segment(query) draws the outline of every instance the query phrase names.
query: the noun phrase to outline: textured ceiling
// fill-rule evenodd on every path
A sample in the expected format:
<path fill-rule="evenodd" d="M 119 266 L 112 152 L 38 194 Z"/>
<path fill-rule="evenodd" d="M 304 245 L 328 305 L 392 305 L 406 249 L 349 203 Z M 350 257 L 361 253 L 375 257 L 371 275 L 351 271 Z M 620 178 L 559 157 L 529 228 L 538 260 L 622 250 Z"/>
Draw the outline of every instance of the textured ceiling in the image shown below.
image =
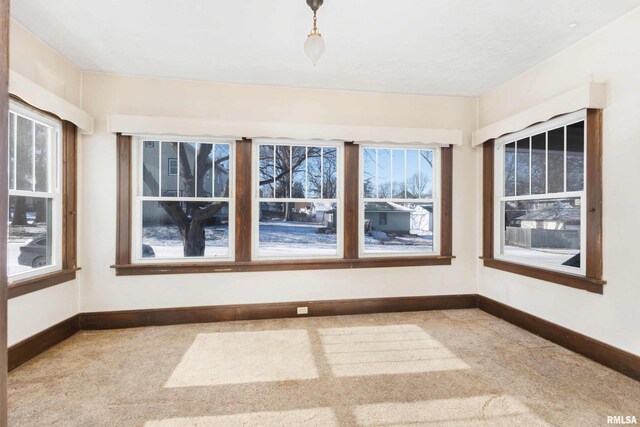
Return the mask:
<path fill-rule="evenodd" d="M 634 8 L 640 6 L 640 0 L 327 0 L 318 13 L 318 25 L 327 43 L 327 52 L 315 68 L 306 57 L 301 47 L 312 24 L 312 15 L 304 0 L 12 0 L 12 16 L 83 70 L 223 82 L 436 95 L 478 96 L 514 77 Z"/>

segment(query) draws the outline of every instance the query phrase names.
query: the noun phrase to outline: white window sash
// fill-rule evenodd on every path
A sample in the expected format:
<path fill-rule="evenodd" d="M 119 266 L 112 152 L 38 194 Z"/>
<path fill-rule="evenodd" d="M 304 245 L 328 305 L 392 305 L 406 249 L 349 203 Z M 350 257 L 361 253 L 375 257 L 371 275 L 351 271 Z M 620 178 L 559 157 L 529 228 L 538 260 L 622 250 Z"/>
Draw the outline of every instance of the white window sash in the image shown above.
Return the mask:
<path fill-rule="evenodd" d="M 587 126 L 586 110 L 581 110 L 530 127 L 521 131 L 506 135 L 496 140 L 494 146 L 494 249 L 494 259 L 581 276 L 586 275 L 586 190 L 587 140 L 586 136 Z M 565 266 L 537 260 L 505 254 L 504 249 L 505 228 L 504 217 L 504 207 L 506 202 L 536 200 L 544 200 L 565 199 L 568 198 L 579 198 L 580 202 L 580 268 Z M 504 196 L 504 149 L 505 145 L 522 139 L 529 138 L 529 176 L 530 190 L 532 185 L 531 172 L 531 158 L 532 136 L 545 133 L 545 193 L 516 196 Z M 584 145 L 583 180 L 583 191 L 566 191 L 567 175 L 566 153 L 567 145 L 566 130 L 568 126 L 581 122 L 585 122 L 583 141 Z M 563 183 L 565 192 L 548 193 L 549 176 L 548 139 L 548 131 L 564 126 L 564 170 Z M 517 189 L 517 169 L 513 179 L 515 180 Z M 514 164 L 517 168 L 517 159 Z"/>
<path fill-rule="evenodd" d="M 17 190 L 17 165 L 14 164 L 14 189 L 9 189 L 8 196 L 14 196 L 36 198 L 51 200 L 51 218 L 49 218 L 51 230 L 51 235 L 46 244 L 51 247 L 51 265 L 32 269 L 21 273 L 11 274 L 8 278 L 8 284 L 18 281 L 36 277 L 45 274 L 62 270 L 62 196 L 61 192 L 62 180 L 62 167 L 61 163 L 62 155 L 62 123 L 58 120 L 51 118 L 32 108 L 10 99 L 8 115 L 15 115 L 14 140 L 14 152 L 17 156 L 17 117 L 21 117 L 32 122 L 33 129 L 32 146 L 32 190 Z M 35 148 L 35 127 L 36 123 L 50 129 L 47 163 L 48 163 L 47 178 L 48 191 L 36 191 Z"/>
<path fill-rule="evenodd" d="M 170 263 L 205 263 L 234 262 L 235 256 L 235 140 L 220 138 L 185 137 L 181 136 L 136 135 L 132 139 L 132 203 L 132 244 L 131 251 L 133 263 L 145 264 Z M 224 256 L 142 258 L 143 205 L 145 201 L 159 202 L 166 201 L 174 201 L 182 203 L 194 202 L 217 203 L 228 203 L 228 236 L 229 240 L 228 255 Z M 161 196 L 162 188 L 162 142 L 213 144 L 212 153 L 212 197 Z M 157 153 L 159 157 L 158 164 L 158 196 L 143 196 L 144 184 L 142 176 L 143 172 L 143 150 L 145 141 L 152 141 L 161 143 Z M 214 197 L 215 165 L 215 144 L 229 144 L 229 197 Z M 180 172 L 178 163 L 178 168 L 176 194 L 180 192 Z M 194 174 L 197 167 L 197 153 L 195 153 Z M 177 158 L 179 162 L 180 146 L 178 146 Z"/>
<path fill-rule="evenodd" d="M 441 213 L 440 192 L 441 184 L 440 180 L 441 154 L 440 148 L 413 144 L 389 145 L 373 144 L 361 144 L 360 148 L 359 163 L 358 192 L 359 196 L 358 213 L 358 219 L 359 258 L 386 258 L 414 256 L 435 256 L 440 254 L 440 225 Z M 366 202 L 420 203 L 432 203 L 433 209 L 433 225 L 432 238 L 433 246 L 431 251 L 422 250 L 390 252 L 365 252 L 365 238 L 364 227 L 365 215 L 364 208 Z M 393 150 L 405 150 L 405 195 L 407 186 L 406 179 L 407 172 L 406 161 L 406 150 L 424 150 L 433 152 L 432 165 L 432 194 L 430 198 L 383 198 L 377 197 L 369 198 L 364 198 L 364 154 L 366 148 L 376 149 L 376 188 L 375 193 L 378 197 L 378 161 L 378 149 Z M 422 163 L 418 154 L 418 172 L 420 177 Z M 390 171 L 391 183 L 391 193 L 393 196 L 393 175 Z M 393 164 L 393 159 L 391 154 L 391 167 Z M 423 188 L 419 189 L 422 194 Z"/>
<path fill-rule="evenodd" d="M 262 138 L 253 140 L 254 146 L 252 154 L 252 260 L 293 260 L 316 259 L 343 259 L 344 243 L 344 203 L 342 193 L 344 182 L 344 162 L 343 158 L 344 148 L 344 141 L 336 141 L 301 140 L 281 139 L 269 139 Z M 336 254 L 326 255 L 317 254 L 286 256 L 274 256 L 260 255 L 259 238 L 259 215 L 260 203 L 335 203 L 337 207 Z M 276 198 L 276 152 L 278 146 L 299 147 L 305 147 L 305 194 L 305 198 Z M 321 152 L 320 197 L 314 198 L 308 197 L 308 151 L 309 147 L 330 148 L 336 148 L 337 161 L 336 166 L 336 197 L 330 198 L 323 198 L 323 192 L 324 188 L 323 163 L 324 152 Z M 273 173 L 274 177 L 273 188 L 273 197 L 260 197 L 260 179 L 259 166 L 261 145 L 274 146 Z M 293 181 L 292 173 L 290 170 L 290 196 Z M 289 149 L 291 157 L 293 149 Z"/>

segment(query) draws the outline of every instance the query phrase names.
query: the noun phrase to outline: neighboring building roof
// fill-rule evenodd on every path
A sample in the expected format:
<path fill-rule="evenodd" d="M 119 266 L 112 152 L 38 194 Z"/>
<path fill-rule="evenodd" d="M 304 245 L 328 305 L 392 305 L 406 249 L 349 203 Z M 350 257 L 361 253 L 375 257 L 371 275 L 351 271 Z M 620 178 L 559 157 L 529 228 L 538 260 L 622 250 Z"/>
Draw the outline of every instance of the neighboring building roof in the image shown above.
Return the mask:
<path fill-rule="evenodd" d="M 390 202 L 365 202 L 365 212 L 375 213 L 380 212 L 393 212 L 404 213 L 404 212 L 408 213 L 412 211 L 412 209 L 408 208 L 396 203 Z"/>
<path fill-rule="evenodd" d="M 530 221 L 550 221 L 573 222 L 580 222 L 580 207 L 565 203 L 556 203 L 554 205 L 544 208 L 531 211 L 526 214 L 516 218 L 516 220 L 521 221 L 525 220 Z"/>

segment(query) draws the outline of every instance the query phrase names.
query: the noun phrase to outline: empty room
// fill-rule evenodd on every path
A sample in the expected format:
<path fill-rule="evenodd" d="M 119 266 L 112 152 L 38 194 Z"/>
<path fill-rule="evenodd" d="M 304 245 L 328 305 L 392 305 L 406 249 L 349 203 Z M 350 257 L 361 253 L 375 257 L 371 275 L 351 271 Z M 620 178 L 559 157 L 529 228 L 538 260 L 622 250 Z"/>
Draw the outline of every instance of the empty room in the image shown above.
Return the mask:
<path fill-rule="evenodd" d="M 640 232 L 638 223 L 640 170 L 640 0 L 236 0 L 0 0 L 0 171 L 0 266 L 0 426 L 125 426 L 158 427 L 217 426 L 593 426 L 638 424 L 640 417 Z"/>

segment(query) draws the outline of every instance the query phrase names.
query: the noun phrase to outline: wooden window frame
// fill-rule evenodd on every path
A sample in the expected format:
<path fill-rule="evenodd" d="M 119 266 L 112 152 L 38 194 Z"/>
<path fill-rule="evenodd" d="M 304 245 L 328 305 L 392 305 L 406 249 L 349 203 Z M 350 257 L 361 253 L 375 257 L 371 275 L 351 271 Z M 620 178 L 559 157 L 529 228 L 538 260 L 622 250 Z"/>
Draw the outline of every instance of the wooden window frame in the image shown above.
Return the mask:
<path fill-rule="evenodd" d="M 62 133 L 61 148 L 62 160 L 61 164 L 62 184 L 61 192 L 62 202 L 62 227 L 61 238 L 62 257 L 61 269 L 40 275 L 15 281 L 8 285 L 8 299 L 24 295 L 76 279 L 76 272 L 80 269 L 77 265 L 77 129 L 76 125 L 59 117 L 52 113 L 36 108 L 18 97 L 11 95 L 11 99 L 37 111 L 62 122 Z"/>
<path fill-rule="evenodd" d="M 585 227 L 586 237 L 586 275 L 571 274 L 513 262 L 496 259 L 494 255 L 494 218 L 495 140 L 486 141 L 483 145 L 483 246 L 481 258 L 484 266 L 557 284 L 584 290 L 595 293 L 602 294 L 606 281 L 602 279 L 602 109 L 587 109 L 586 116 L 586 153 L 587 159 L 585 163 L 586 171 L 586 221 Z"/>
<path fill-rule="evenodd" d="M 169 274 L 301 270 L 368 268 L 440 265 L 452 265 L 452 225 L 451 221 L 452 193 L 452 146 L 441 148 L 441 216 L 440 255 L 401 257 L 360 258 L 358 254 L 359 191 L 359 145 L 345 141 L 343 150 L 344 190 L 343 205 L 344 215 L 343 258 L 332 259 L 252 260 L 252 239 L 252 206 L 253 202 L 252 179 L 252 140 L 246 138 L 236 141 L 235 148 L 235 262 L 195 262 L 134 264 L 131 257 L 132 227 L 132 136 L 116 134 L 118 163 L 117 176 L 118 199 L 117 203 L 116 262 L 113 266 L 117 276 Z"/>

